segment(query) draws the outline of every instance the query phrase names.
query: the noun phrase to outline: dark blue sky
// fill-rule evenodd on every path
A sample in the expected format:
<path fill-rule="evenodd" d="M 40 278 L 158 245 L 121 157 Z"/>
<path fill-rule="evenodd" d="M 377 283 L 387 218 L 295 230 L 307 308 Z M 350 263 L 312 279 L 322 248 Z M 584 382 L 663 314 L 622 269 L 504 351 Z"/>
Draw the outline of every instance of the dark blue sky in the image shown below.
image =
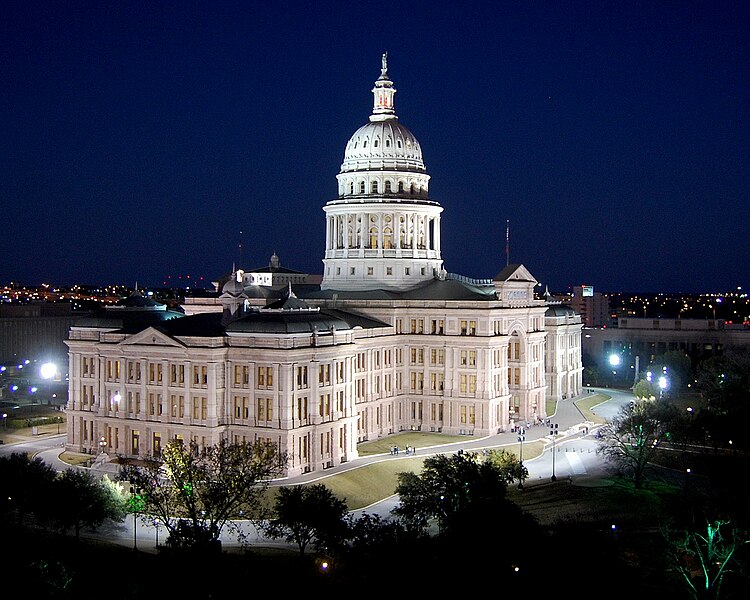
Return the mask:
<path fill-rule="evenodd" d="M 505 264 L 505 222 L 510 219 L 510 261 L 522 263 L 553 292 L 584 282 L 599 291 L 721 292 L 750 287 L 750 247 L 747 234 L 750 171 L 750 2 L 583 2 L 329 2 L 7 2 L 0 9 L 0 202 L 3 225 L 0 241 L 0 283 L 113 283 L 159 285 L 169 276 L 217 278 L 241 258 L 246 268 L 264 265 L 275 250 L 285 267 L 321 273 L 324 247 L 324 204 L 337 194 L 336 178 L 347 140 L 372 112 L 371 86 L 379 74 L 381 52 L 389 52 L 389 74 L 396 84 L 396 113 L 420 140 L 431 179 L 430 196 L 443 205 L 442 247 L 446 270 L 474 277 L 493 277 Z"/>

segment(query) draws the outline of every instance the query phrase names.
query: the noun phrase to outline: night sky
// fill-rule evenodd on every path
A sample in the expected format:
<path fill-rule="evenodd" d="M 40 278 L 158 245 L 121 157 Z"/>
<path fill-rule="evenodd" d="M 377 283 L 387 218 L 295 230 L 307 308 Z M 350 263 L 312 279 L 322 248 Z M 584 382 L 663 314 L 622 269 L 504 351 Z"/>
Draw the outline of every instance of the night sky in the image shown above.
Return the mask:
<path fill-rule="evenodd" d="M 602 292 L 724 292 L 750 288 L 749 202 L 750 194 L 750 5 L 749 1 L 359 2 L 53 2 L 5 1 L 0 8 L 0 283 L 182 285 L 190 281 L 207 286 L 237 263 L 247 268 L 263 266 L 276 251 L 284 267 L 321 274 L 324 249 L 324 204 L 337 195 L 336 179 L 347 140 L 372 112 L 372 86 L 380 73 L 381 53 L 388 51 L 397 115 L 420 141 L 430 178 L 430 197 L 443 205 L 442 254 L 447 271 L 477 278 L 492 277 L 504 267 L 506 222 L 510 222 L 510 262 L 521 262 L 552 292 L 587 283 Z"/>

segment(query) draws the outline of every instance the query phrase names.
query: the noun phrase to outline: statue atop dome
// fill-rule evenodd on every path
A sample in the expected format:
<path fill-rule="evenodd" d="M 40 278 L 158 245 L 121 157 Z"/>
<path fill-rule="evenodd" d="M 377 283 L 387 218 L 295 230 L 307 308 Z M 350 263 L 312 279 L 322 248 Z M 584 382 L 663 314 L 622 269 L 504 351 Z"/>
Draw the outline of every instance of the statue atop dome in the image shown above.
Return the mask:
<path fill-rule="evenodd" d="M 382 60 L 381 58 L 382 63 L 381 70 L 381 79 L 388 78 L 387 69 L 387 52 L 386 52 L 382 54 Z"/>

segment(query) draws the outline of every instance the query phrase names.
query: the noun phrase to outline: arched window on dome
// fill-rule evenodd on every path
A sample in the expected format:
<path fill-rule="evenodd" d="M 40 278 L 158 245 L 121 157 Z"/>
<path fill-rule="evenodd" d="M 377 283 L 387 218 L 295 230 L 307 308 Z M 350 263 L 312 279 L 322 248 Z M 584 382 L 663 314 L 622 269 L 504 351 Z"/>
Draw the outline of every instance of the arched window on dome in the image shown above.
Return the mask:
<path fill-rule="evenodd" d="M 368 144 L 368 140 L 366 138 L 363 143 L 363 148 L 367 148 Z"/>
<path fill-rule="evenodd" d="M 353 195 L 354 193 L 354 182 L 350 182 L 349 189 L 349 194 Z"/>
<path fill-rule="evenodd" d="M 383 231 L 383 249 L 389 249 L 393 248 L 393 233 L 391 227 L 385 227 Z"/>
<path fill-rule="evenodd" d="M 376 138 L 373 142 L 373 147 L 377 148 L 379 145 L 379 140 L 377 139 Z"/>
<path fill-rule="evenodd" d="M 391 193 L 392 191 L 392 187 L 391 182 L 390 180 L 386 180 L 385 185 L 385 193 Z"/>
<path fill-rule="evenodd" d="M 371 193 L 376 194 L 378 193 L 378 185 L 377 181 L 372 181 L 371 186 Z"/>
<path fill-rule="evenodd" d="M 416 194 L 416 190 L 415 185 L 413 182 L 410 187 L 410 193 L 411 195 L 415 195 Z"/>
<path fill-rule="evenodd" d="M 398 192 L 403 192 L 404 190 L 404 185 L 403 181 L 399 181 L 398 184 Z"/>
<path fill-rule="evenodd" d="M 390 148 L 391 144 L 391 142 L 390 138 L 387 138 L 385 141 L 385 146 L 386 148 Z"/>
<path fill-rule="evenodd" d="M 402 148 L 402 141 L 403 140 L 399 139 L 397 141 L 397 148 L 400 149 Z"/>
<path fill-rule="evenodd" d="M 359 185 L 360 190 L 360 194 L 364 194 L 365 192 L 365 183 L 364 181 L 360 181 L 360 187 Z"/>

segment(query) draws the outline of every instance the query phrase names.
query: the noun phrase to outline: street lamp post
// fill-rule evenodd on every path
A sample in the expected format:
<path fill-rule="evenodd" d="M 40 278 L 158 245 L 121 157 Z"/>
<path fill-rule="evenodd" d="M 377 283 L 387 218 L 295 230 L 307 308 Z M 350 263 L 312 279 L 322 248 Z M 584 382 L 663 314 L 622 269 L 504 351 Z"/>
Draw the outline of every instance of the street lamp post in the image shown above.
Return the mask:
<path fill-rule="evenodd" d="M 43 379 L 47 380 L 48 386 L 48 404 L 51 403 L 52 398 L 51 389 L 51 384 L 52 378 L 57 374 L 57 368 L 55 364 L 50 362 L 48 362 L 41 365 L 40 369 L 40 373 Z"/>
<path fill-rule="evenodd" d="M 552 472 L 551 481 L 556 481 L 555 466 L 555 442 L 556 436 L 558 432 L 558 424 L 554 423 L 555 424 L 550 424 L 550 434 L 552 437 Z"/>
<path fill-rule="evenodd" d="M 519 480 L 518 489 L 523 489 L 523 442 L 525 439 L 525 428 L 521 427 L 518 430 L 518 441 L 520 442 L 519 463 L 520 467 L 519 472 Z"/>
<path fill-rule="evenodd" d="M 133 551 L 137 551 L 137 516 L 143 502 L 143 500 L 140 494 L 140 489 L 135 486 L 131 486 L 130 489 L 131 496 L 130 501 L 131 508 L 133 512 Z"/>
<path fill-rule="evenodd" d="M 668 381 L 666 377 L 665 376 L 661 376 L 658 381 L 660 390 L 660 399 L 662 399 L 664 394 L 664 392 L 668 385 Z"/>

